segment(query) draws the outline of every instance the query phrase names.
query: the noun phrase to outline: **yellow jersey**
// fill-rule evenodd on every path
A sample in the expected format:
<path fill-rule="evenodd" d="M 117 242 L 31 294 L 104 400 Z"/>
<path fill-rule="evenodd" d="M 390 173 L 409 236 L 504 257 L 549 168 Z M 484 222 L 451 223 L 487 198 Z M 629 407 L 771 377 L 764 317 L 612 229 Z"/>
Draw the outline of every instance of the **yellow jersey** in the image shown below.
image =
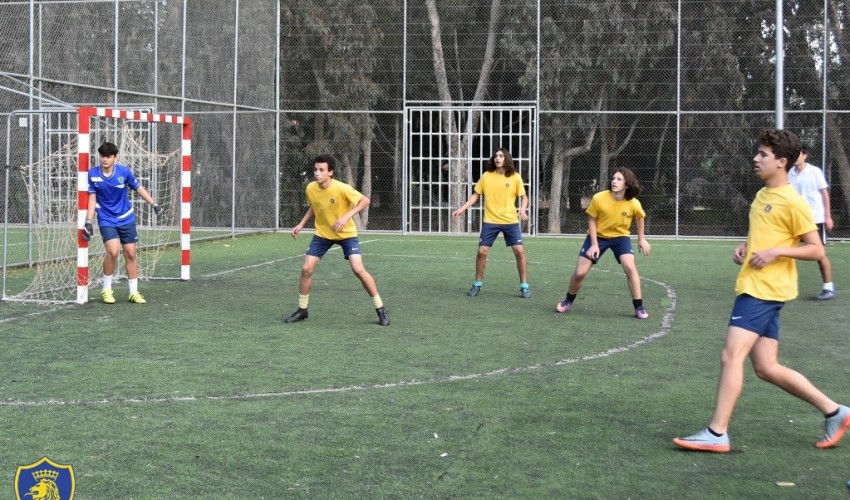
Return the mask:
<path fill-rule="evenodd" d="M 484 213 L 483 222 L 497 224 L 515 224 L 519 222 L 516 199 L 526 194 L 522 179 L 518 172 L 509 177 L 497 172 L 488 172 L 483 173 L 474 189 L 476 193 L 484 197 Z"/>
<path fill-rule="evenodd" d="M 754 252 L 776 247 L 794 247 L 799 245 L 801 236 L 817 229 L 810 209 L 806 202 L 790 183 L 776 188 L 763 187 L 759 190 L 750 208 L 749 217 L 749 230 L 747 242 L 747 254 L 737 278 L 735 288 L 736 294 L 747 294 L 762 300 L 779 301 L 788 301 L 798 296 L 798 278 L 795 258 L 781 257 L 761 269 L 756 269 L 749 264 Z"/>
<path fill-rule="evenodd" d="M 329 240 L 342 240 L 357 236 L 356 226 L 352 217 L 338 233 L 332 229 L 337 220 L 358 203 L 363 195 L 348 184 L 332 179 L 328 187 L 323 189 L 317 181 L 313 181 L 306 187 L 306 196 L 308 203 L 314 212 L 316 235 Z"/>
<path fill-rule="evenodd" d="M 637 198 L 629 200 L 616 200 L 610 190 L 595 193 L 589 206 L 585 212 L 597 221 L 597 237 L 610 238 L 630 235 L 630 228 L 634 217 L 645 218 L 646 214 Z"/>

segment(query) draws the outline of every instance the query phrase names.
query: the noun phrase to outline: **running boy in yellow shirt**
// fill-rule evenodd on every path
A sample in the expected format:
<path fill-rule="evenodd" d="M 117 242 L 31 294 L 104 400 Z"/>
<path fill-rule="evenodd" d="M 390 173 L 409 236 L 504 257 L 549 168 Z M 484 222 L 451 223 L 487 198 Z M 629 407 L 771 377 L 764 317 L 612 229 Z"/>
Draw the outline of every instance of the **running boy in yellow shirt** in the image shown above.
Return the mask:
<path fill-rule="evenodd" d="M 795 134 L 784 130 L 766 129 L 760 132 L 758 154 L 753 158 L 755 174 L 764 181 L 764 187 L 758 191 L 749 211 L 749 234 L 746 242 L 738 245 L 733 254 L 733 261 L 742 267 L 737 277 L 735 289 L 737 296 L 730 316 L 725 345 L 721 353 L 721 366 L 714 413 L 708 427 L 689 437 L 672 439 L 677 446 L 690 450 L 725 453 L 731 451 L 731 443 L 727 432 L 736 403 L 743 389 L 745 361 L 749 357 L 756 375 L 817 408 L 825 417 L 825 435 L 814 445 L 820 449 L 836 446 L 850 425 L 850 408 L 838 404 L 823 393 L 800 373 L 779 363 L 778 358 L 780 311 L 785 303 L 798 295 L 796 260 L 818 261 L 823 257 L 824 251 L 810 208 L 788 180 L 788 172 L 800 154 L 801 142 Z"/>

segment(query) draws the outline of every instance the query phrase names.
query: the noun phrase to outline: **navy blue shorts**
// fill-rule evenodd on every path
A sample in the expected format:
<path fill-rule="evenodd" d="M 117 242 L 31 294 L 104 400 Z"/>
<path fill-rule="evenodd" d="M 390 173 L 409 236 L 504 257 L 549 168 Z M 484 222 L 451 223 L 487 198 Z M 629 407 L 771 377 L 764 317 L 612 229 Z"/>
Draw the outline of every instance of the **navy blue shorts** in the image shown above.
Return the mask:
<path fill-rule="evenodd" d="M 491 247 L 500 233 L 504 234 L 506 246 L 522 245 L 522 235 L 521 228 L 519 223 L 513 224 L 503 224 L 483 223 L 480 235 L 479 246 Z"/>
<path fill-rule="evenodd" d="M 309 245 L 306 255 L 322 258 L 331 247 L 336 244 L 341 245 L 345 259 L 348 260 L 350 255 L 357 255 L 361 254 L 358 238 L 354 237 L 342 240 L 330 240 L 314 235 Z"/>
<path fill-rule="evenodd" d="M 824 223 L 819 223 L 817 224 L 816 224 L 819 236 L 820 236 L 823 245 L 827 245 L 827 232 L 826 227 Z"/>
<path fill-rule="evenodd" d="M 741 294 L 736 297 L 730 317 L 729 326 L 736 326 L 755 333 L 761 336 L 779 340 L 780 322 L 780 311 L 785 303 L 781 301 L 769 301 L 756 298 L 746 294 Z"/>
<path fill-rule="evenodd" d="M 131 223 L 126 225 L 116 227 L 108 226 L 99 226 L 99 230 L 101 234 L 104 243 L 110 240 L 118 238 L 122 245 L 138 242 L 138 236 L 135 223 Z"/>
<path fill-rule="evenodd" d="M 626 236 L 611 238 L 605 238 L 597 237 L 599 249 L 599 257 L 596 259 L 592 259 L 585 254 L 590 247 L 592 243 L 588 234 L 578 256 L 587 258 L 596 264 L 609 247 L 613 252 L 618 263 L 620 263 L 620 257 L 625 254 L 634 254 L 630 238 Z"/>

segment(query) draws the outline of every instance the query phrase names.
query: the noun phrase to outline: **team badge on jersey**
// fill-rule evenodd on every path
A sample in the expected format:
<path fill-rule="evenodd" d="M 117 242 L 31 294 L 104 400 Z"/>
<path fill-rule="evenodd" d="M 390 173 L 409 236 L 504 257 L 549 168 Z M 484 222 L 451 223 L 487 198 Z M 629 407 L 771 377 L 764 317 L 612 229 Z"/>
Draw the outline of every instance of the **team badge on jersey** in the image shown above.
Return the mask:
<path fill-rule="evenodd" d="M 30 465 L 18 467 L 15 477 L 15 492 L 17 500 L 27 499 L 38 500 L 72 500 L 75 492 L 75 478 L 72 466 L 60 464 L 45 457 Z"/>
<path fill-rule="evenodd" d="M 329 199 L 329 203 L 333 204 L 336 203 L 335 198 L 332 197 Z"/>
<path fill-rule="evenodd" d="M 118 179 L 118 183 L 123 185 L 125 181 L 125 178 L 123 176 L 119 176 Z"/>
<path fill-rule="evenodd" d="M 768 204 L 764 207 L 764 211 L 767 213 L 771 212 L 772 208 L 772 205 Z"/>

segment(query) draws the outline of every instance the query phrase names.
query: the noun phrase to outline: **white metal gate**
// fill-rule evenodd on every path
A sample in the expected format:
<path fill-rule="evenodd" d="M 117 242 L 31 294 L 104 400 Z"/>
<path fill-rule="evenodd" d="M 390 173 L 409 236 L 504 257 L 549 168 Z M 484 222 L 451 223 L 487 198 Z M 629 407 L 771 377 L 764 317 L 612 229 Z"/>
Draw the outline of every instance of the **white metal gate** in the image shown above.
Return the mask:
<path fill-rule="evenodd" d="M 451 222 L 451 213 L 462 205 L 474 191 L 474 187 L 495 150 L 503 146 L 510 151 L 517 169 L 523 179 L 529 199 L 529 220 L 523 223 L 523 232 L 537 235 L 537 204 L 538 171 L 536 106 L 460 107 L 417 106 L 405 108 L 405 142 L 404 194 L 405 218 L 403 224 L 405 232 L 447 232 L 478 233 L 481 227 L 482 207 L 480 202 L 469 210 L 461 224 Z"/>

